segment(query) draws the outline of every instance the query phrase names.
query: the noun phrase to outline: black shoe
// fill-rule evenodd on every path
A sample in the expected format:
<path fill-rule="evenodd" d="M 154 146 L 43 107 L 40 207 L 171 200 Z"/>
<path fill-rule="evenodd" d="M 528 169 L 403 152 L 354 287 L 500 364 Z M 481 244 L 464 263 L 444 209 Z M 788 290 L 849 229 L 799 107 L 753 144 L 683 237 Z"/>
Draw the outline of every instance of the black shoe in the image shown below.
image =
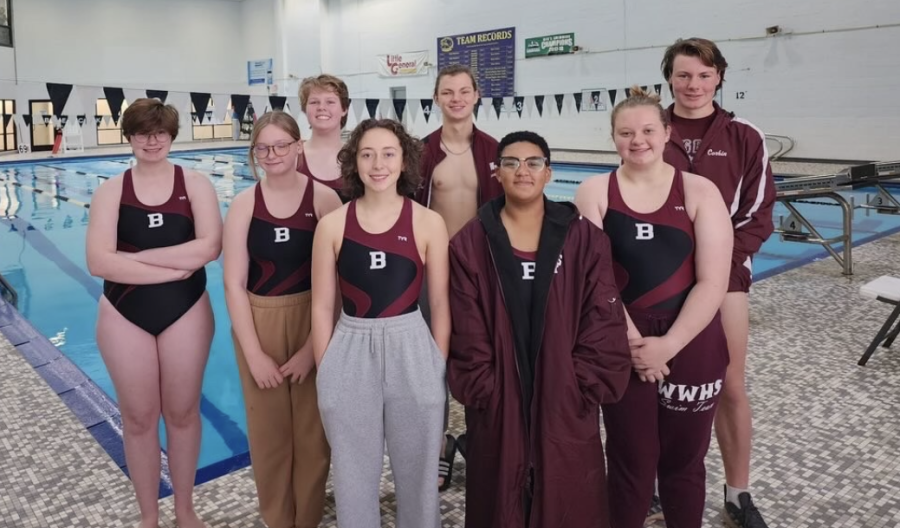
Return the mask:
<path fill-rule="evenodd" d="M 739 494 L 738 498 L 741 506 L 739 508 L 730 502 L 726 500 L 724 515 L 726 525 L 732 528 L 768 528 L 759 511 L 753 503 L 749 493 L 744 492 Z"/>
<path fill-rule="evenodd" d="M 466 434 L 465 432 L 458 436 L 456 441 L 458 450 L 463 459 L 466 459 Z"/>

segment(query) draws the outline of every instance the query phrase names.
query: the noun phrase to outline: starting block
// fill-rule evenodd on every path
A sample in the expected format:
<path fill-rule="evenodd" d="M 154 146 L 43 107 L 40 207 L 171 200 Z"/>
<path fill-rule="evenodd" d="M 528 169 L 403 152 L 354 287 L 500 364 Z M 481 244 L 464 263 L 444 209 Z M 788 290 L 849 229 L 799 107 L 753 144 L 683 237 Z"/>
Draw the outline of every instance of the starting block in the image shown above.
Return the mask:
<path fill-rule="evenodd" d="M 857 364 L 863 367 L 879 345 L 885 348 L 889 348 L 900 333 L 900 324 L 894 326 L 900 316 L 900 277 L 882 276 L 861 286 L 860 291 L 861 296 L 877 300 L 894 306 L 893 310 Z"/>

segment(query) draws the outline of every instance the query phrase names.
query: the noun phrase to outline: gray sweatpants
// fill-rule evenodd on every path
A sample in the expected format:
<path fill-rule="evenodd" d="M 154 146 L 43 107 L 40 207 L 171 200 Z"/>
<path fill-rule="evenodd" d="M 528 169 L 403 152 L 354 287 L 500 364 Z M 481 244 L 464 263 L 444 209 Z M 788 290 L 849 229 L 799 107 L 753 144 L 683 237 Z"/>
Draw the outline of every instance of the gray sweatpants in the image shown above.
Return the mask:
<path fill-rule="evenodd" d="M 420 313 L 416 312 L 395 317 L 372 319 L 352 317 L 342 313 L 318 371 L 317 381 L 318 401 L 324 429 L 332 451 L 332 469 L 338 526 L 342 528 L 372 528 L 381 526 L 380 492 L 385 440 L 390 458 L 397 498 L 397 528 L 440 528 L 438 466 L 434 459 L 440 452 L 443 433 L 441 426 L 445 398 L 444 385 L 446 364 Z"/>

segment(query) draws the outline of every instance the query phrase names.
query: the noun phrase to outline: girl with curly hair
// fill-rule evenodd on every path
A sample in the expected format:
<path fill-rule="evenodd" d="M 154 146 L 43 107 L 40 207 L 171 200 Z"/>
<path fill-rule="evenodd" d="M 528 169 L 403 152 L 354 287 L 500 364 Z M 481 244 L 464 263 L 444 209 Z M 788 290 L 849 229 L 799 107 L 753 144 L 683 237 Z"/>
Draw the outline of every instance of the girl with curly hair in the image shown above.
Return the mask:
<path fill-rule="evenodd" d="M 418 188 L 421 145 L 396 120 L 363 120 L 339 154 L 344 191 L 351 201 L 319 221 L 313 245 L 312 276 L 312 329 L 313 349 L 318 369 L 317 391 L 325 433 L 331 446 L 337 516 L 341 528 L 368 528 L 381 525 L 379 491 L 386 442 L 396 487 L 398 528 L 440 528 L 438 488 L 434 487 L 439 468 L 433 461 L 441 450 L 445 371 L 450 337 L 448 234 L 442 216 L 407 198 Z M 431 330 L 423 319 L 418 302 L 423 280 L 428 280 Z M 336 289 L 340 292 L 343 309 L 335 325 Z"/>

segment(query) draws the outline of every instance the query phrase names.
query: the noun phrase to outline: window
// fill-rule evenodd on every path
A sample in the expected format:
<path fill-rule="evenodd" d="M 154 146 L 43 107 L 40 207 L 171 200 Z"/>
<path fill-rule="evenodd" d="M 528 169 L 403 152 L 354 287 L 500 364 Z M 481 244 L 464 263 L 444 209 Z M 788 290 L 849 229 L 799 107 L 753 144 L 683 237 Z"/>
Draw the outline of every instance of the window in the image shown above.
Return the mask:
<path fill-rule="evenodd" d="M 127 143 L 120 126 L 116 124 L 112 121 L 110 108 L 106 99 L 97 99 L 95 116 L 103 116 L 103 119 L 97 127 L 97 145 L 115 145 Z M 122 104 L 121 112 L 124 112 L 128 105 L 127 101 Z M 120 123 L 121 121 L 121 113 L 120 115 Z"/>
<path fill-rule="evenodd" d="M 0 0 L 0 46 L 12 47 L 12 28 L 10 6 L 9 0 Z"/>
<path fill-rule="evenodd" d="M 233 112 L 231 103 L 229 102 L 226 112 L 221 114 L 217 112 L 214 106 L 214 102 L 210 101 L 208 109 L 213 111 L 213 120 L 220 118 L 225 117 L 225 124 L 216 124 L 208 122 L 206 114 L 204 117 L 204 124 L 201 125 L 196 122 L 192 126 L 193 140 L 212 140 L 225 139 L 229 140 L 233 139 L 233 131 L 232 116 Z"/>
<path fill-rule="evenodd" d="M 0 99 L 0 151 L 12 151 L 17 150 L 16 131 L 15 119 L 13 117 L 15 114 L 15 100 L 6 100 Z"/>

